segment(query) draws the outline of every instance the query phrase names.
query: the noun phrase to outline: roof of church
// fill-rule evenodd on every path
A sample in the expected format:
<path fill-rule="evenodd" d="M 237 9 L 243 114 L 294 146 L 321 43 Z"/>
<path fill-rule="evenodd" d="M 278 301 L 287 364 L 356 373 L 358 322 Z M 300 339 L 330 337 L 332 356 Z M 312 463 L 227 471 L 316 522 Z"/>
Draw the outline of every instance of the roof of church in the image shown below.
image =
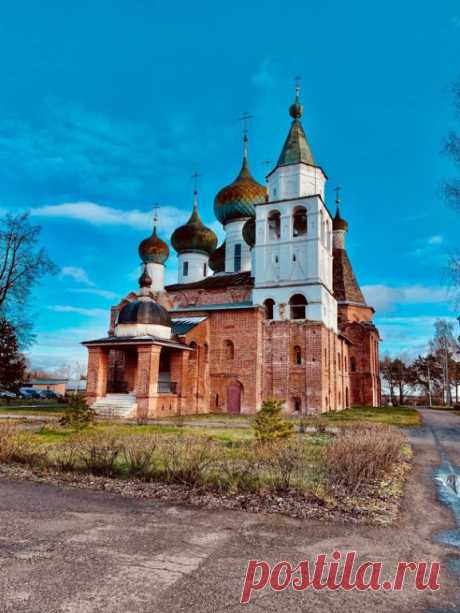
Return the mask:
<path fill-rule="evenodd" d="M 345 249 L 334 249 L 333 254 L 333 284 L 334 296 L 338 302 L 352 302 L 357 304 L 366 305 L 365 300 L 354 273 L 347 253 Z"/>
<path fill-rule="evenodd" d="M 277 167 L 291 164 L 304 163 L 311 165 L 315 165 L 314 158 L 301 123 L 299 119 L 294 119 L 293 121 L 279 158 L 277 163 Z"/>
<path fill-rule="evenodd" d="M 183 336 L 200 323 L 206 320 L 206 317 L 191 317 L 187 318 L 173 319 L 172 322 L 172 334 L 176 336 Z"/>
<path fill-rule="evenodd" d="M 173 291 L 189 289 L 219 289 L 237 286 L 246 286 L 253 287 L 254 281 L 250 271 L 244 271 L 246 272 L 230 273 L 222 273 L 213 275 L 196 282 L 183 284 L 174 284 L 165 287 L 166 291 Z"/>

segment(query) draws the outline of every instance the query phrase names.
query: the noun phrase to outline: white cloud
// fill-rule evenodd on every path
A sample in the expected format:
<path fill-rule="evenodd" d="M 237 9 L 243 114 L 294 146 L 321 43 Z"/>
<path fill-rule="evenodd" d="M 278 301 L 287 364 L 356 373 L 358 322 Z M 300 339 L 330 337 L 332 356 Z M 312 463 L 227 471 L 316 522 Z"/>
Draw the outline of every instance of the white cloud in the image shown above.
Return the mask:
<path fill-rule="evenodd" d="M 386 312 L 391 311 L 397 304 L 440 304 L 449 302 L 449 289 L 442 287 L 431 287 L 420 285 L 393 287 L 378 284 L 376 285 L 368 285 L 361 287 L 368 303 L 375 308 L 377 312 Z"/>
<path fill-rule="evenodd" d="M 67 277 L 71 278 L 77 282 L 84 284 L 84 285 L 93 286 L 94 284 L 89 278 L 88 274 L 83 268 L 79 267 L 70 266 L 66 266 L 61 269 L 61 273 L 60 273 L 62 277 Z"/>
<path fill-rule="evenodd" d="M 121 226 L 147 230 L 152 228 L 153 211 L 142 211 L 138 209 L 124 210 L 101 205 L 91 202 L 70 202 L 33 208 L 30 213 L 35 216 L 53 218 L 64 218 L 86 222 L 98 226 Z M 169 233 L 186 220 L 190 212 L 169 206 L 163 206 L 160 211 L 160 226 L 162 232 Z"/>
<path fill-rule="evenodd" d="M 108 311 L 104 309 L 94 308 L 84 308 L 76 307 L 68 305 L 54 305 L 47 308 L 53 312 L 62 313 L 74 313 L 90 317 L 108 317 Z"/>
<path fill-rule="evenodd" d="M 105 290 L 96 288 L 70 288 L 68 291 L 75 293 L 95 295 L 109 300 L 113 300 L 117 298 L 118 294 L 112 291 Z"/>
<path fill-rule="evenodd" d="M 429 341 L 432 340 L 434 333 L 434 325 L 437 320 L 443 319 L 453 323 L 457 328 L 458 324 L 456 318 L 443 316 L 425 316 L 396 316 L 376 317 L 376 324 L 378 327 L 383 341 L 381 350 L 382 356 L 386 353 L 393 355 L 404 355 L 409 359 L 413 358 L 427 351 Z"/>

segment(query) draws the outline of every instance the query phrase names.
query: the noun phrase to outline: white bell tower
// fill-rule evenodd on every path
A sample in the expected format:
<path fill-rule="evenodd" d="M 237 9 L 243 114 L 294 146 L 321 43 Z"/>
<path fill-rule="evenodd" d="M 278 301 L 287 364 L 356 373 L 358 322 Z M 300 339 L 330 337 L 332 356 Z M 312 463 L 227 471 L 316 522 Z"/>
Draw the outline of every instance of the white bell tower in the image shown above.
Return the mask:
<path fill-rule="evenodd" d="M 300 120 L 304 109 L 299 100 L 299 86 L 296 87 L 296 99 L 289 109 L 293 122 L 276 166 L 268 177 L 268 201 L 256 205 L 256 224 L 254 252 L 255 280 L 253 299 L 255 304 L 271 305 L 267 312 L 273 311 L 273 318 L 320 321 L 332 330 L 337 331 L 337 303 L 333 296 L 332 261 L 332 218 L 324 203 L 324 192 L 326 177 L 322 169 L 315 163 Z"/>

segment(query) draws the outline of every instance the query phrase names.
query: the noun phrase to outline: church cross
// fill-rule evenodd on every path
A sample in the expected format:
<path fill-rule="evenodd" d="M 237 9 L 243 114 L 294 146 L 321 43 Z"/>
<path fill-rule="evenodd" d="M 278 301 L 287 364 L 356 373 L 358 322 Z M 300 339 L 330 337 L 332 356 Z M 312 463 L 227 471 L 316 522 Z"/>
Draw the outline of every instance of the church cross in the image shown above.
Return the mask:
<path fill-rule="evenodd" d="M 336 193 L 336 203 L 338 207 L 340 203 L 340 196 L 341 186 L 337 186 L 334 190 Z"/>

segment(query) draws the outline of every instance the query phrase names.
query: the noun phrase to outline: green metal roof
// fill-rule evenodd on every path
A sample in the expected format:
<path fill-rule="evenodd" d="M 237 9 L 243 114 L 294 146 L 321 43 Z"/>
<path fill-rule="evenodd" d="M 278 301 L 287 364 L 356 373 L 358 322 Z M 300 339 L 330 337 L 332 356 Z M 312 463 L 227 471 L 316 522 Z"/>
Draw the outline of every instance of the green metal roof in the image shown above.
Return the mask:
<path fill-rule="evenodd" d="M 291 164 L 304 163 L 311 165 L 316 165 L 308 142 L 300 120 L 294 119 L 277 163 L 277 167 Z"/>

